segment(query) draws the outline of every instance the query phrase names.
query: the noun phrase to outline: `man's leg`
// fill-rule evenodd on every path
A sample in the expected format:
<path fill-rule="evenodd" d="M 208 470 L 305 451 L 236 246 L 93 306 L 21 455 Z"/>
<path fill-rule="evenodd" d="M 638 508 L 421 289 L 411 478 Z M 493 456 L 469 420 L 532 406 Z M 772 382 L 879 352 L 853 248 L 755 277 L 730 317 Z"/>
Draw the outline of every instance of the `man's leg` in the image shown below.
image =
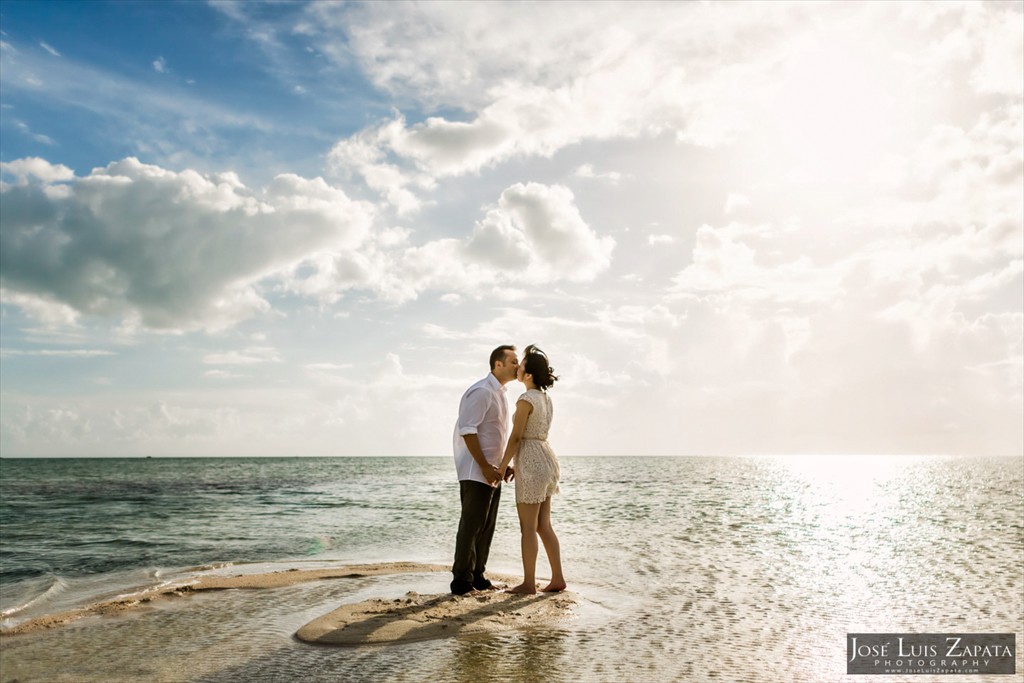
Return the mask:
<path fill-rule="evenodd" d="M 486 519 L 477 539 L 475 554 L 475 564 L 473 568 L 473 587 L 482 590 L 489 588 L 491 584 L 484 576 L 487 561 L 496 526 L 497 516 L 501 492 L 501 486 L 492 489 L 492 493 L 487 510 Z"/>
<path fill-rule="evenodd" d="M 463 594 L 471 590 L 474 577 L 474 568 L 480 563 L 477 555 L 480 535 L 487 525 L 493 488 L 488 485 L 473 481 L 463 480 L 460 484 L 461 514 L 456 543 L 455 557 L 452 569 L 453 577 L 450 590 L 456 594 Z"/>

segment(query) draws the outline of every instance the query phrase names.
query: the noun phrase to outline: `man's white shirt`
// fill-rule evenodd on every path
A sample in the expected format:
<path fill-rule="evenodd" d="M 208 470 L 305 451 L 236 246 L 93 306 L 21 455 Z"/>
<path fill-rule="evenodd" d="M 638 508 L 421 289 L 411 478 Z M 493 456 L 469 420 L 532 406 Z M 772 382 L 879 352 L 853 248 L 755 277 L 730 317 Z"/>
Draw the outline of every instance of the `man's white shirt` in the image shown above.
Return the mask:
<path fill-rule="evenodd" d="M 463 436 L 469 434 L 476 434 L 483 453 L 487 461 L 496 467 L 501 464 L 508 433 L 508 407 L 505 388 L 492 373 L 468 388 L 460 400 L 459 413 L 453 436 L 454 459 L 459 480 L 471 480 L 489 484 L 469 450 Z"/>

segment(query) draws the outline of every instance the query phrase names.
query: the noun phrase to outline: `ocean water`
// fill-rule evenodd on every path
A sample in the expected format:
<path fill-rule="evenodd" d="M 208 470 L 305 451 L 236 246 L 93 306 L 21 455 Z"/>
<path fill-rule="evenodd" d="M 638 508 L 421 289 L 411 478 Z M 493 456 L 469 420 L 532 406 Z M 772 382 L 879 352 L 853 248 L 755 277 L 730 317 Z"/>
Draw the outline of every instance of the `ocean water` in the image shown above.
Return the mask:
<path fill-rule="evenodd" d="M 292 638 L 298 627 L 348 601 L 446 591 L 449 575 L 428 573 L 323 581 L 277 589 L 218 591 L 151 605 L 123 616 L 83 619 L 53 630 L 0 638 L 0 681 L 469 681 L 844 681 L 847 632 L 1016 633 L 1018 649 L 1024 642 L 1024 461 L 1015 458 L 819 457 L 740 458 L 563 458 L 562 493 L 553 499 L 552 520 L 561 542 L 566 579 L 584 603 L 578 620 L 526 631 L 407 644 L 346 649 L 310 646 Z M 392 561 L 450 564 L 458 515 L 458 491 L 450 458 L 3 460 L 0 464 L 0 611 L 4 626 L 189 576 L 202 567 L 254 570 Z M 490 570 L 520 575 L 518 530 L 512 487 L 506 487 L 490 563 Z M 1014 676 L 970 676 L 962 680 L 1024 681 L 1020 664 Z M 953 681 L 956 677 L 914 676 L 914 681 Z M 548 569 L 542 550 L 537 575 Z"/>

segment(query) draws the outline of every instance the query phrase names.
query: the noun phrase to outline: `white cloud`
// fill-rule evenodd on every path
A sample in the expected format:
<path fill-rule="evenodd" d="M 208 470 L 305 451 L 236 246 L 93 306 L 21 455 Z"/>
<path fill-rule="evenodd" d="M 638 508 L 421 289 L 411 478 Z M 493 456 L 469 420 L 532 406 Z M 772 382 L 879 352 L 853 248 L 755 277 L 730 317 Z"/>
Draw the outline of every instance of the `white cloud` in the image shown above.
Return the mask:
<path fill-rule="evenodd" d="M 161 56 L 152 62 L 153 69 L 158 73 L 165 74 L 169 72 L 166 62 L 165 58 Z"/>
<path fill-rule="evenodd" d="M 598 235 L 581 216 L 571 191 L 564 186 L 522 182 L 507 188 L 465 239 L 439 238 L 414 246 L 410 231 L 399 227 L 370 231 L 373 211 L 322 180 L 282 174 L 261 191 L 249 189 L 232 173 L 204 175 L 188 170 L 181 173 L 127 159 L 77 179 L 68 169 L 36 158 L 5 163 L 4 171 L 18 178 L 19 185 L 4 185 L 3 264 L 4 300 L 41 315 L 43 305 L 61 307 L 48 314 L 52 321 L 81 314 L 121 317 L 128 326 L 156 329 L 220 329 L 270 310 L 267 293 L 286 292 L 331 305 L 349 289 L 361 289 L 395 302 L 408 301 L 427 289 L 451 293 L 480 292 L 480 288 L 508 290 L 508 284 L 591 280 L 609 267 L 615 243 L 611 237 Z"/>
<path fill-rule="evenodd" d="M 349 366 L 337 368 L 330 363 L 307 366 L 307 376 L 317 386 L 316 403 L 307 408 L 307 423 L 314 431 L 337 435 L 353 442 L 358 452 L 365 454 L 389 454 L 395 452 L 381 443 L 380 432 L 384 428 L 393 443 L 400 445 L 401 452 L 413 454 L 436 454 L 450 450 L 451 406 L 457 404 L 459 395 L 465 388 L 458 378 L 408 370 L 400 355 L 389 351 L 356 368 Z"/>
<path fill-rule="evenodd" d="M 150 328 L 219 328 L 268 309 L 256 286 L 262 279 L 287 272 L 310 254 L 325 249 L 353 249 L 367 238 L 373 213 L 368 206 L 354 201 L 322 180 L 282 174 L 260 192 L 245 187 L 233 173 L 205 176 L 189 170 L 179 173 L 127 159 L 70 181 L 56 197 L 47 182 L 2 187 L 2 275 L 5 292 L 63 304 L 77 312 L 137 319 Z M 68 180 L 66 168 L 35 160 L 20 160 L 4 166 L 13 172 L 53 180 Z"/>
<path fill-rule="evenodd" d="M 531 5 L 492 3 L 454 10 L 443 3 L 406 4 L 398 14 L 392 5 L 368 4 L 345 8 L 320 2 L 311 6 L 304 30 L 326 55 L 347 66 L 354 56 L 378 87 L 425 107 L 449 106 L 466 113 L 456 119 L 433 116 L 409 125 L 401 114 L 339 142 L 332 156 L 337 169 L 356 173 L 404 213 L 416 210 L 436 179 L 475 173 L 513 159 L 550 156 L 576 143 L 672 134 L 678 141 L 712 148 L 775 120 L 801 174 L 858 178 L 921 117 L 919 111 L 894 105 L 907 86 L 927 81 L 935 67 L 917 56 L 938 49 L 934 23 L 949 22 L 966 46 L 954 58 L 975 64 L 973 81 L 982 91 L 1019 94 L 1022 82 L 1020 14 L 1012 10 L 957 6 L 932 12 L 927 19 L 898 5 L 878 4 L 855 8 L 776 3 L 737 6 L 725 3 L 628 5 L 604 3 L 583 14 L 558 3 Z M 597 176 L 587 163 L 576 171 L 580 177 Z M 871 40 L 846 41 L 854 31 L 871 35 Z M 350 39 L 343 49 L 334 43 L 339 31 Z M 828 92 L 809 91 L 808 77 Z"/>
<path fill-rule="evenodd" d="M 37 157 L 19 159 L 9 162 L 0 162 L 0 172 L 9 174 L 14 176 L 19 184 L 27 184 L 30 178 L 36 178 L 46 183 L 54 183 L 72 180 L 75 173 L 68 167 L 61 164 L 52 164 L 45 160 Z"/>
<path fill-rule="evenodd" d="M 209 370 L 204 373 L 204 376 L 216 379 L 236 379 L 242 377 L 243 375 L 222 370 Z"/>
<path fill-rule="evenodd" d="M 23 134 L 40 143 L 50 146 L 56 145 L 56 141 L 50 137 L 46 135 L 33 132 L 29 125 L 22 121 L 14 120 L 12 122 Z"/>
<path fill-rule="evenodd" d="M 248 3 L 235 0 L 209 0 L 209 5 L 213 8 L 221 12 L 227 16 L 237 21 L 244 22 L 248 21 L 248 17 L 245 11 Z"/>
<path fill-rule="evenodd" d="M 548 186 L 536 183 L 520 184 L 505 189 L 500 198 L 497 207 L 489 211 L 483 220 L 478 223 L 467 247 L 467 252 L 477 259 L 507 271 L 521 271 L 528 280 L 541 282 L 562 279 L 581 281 L 589 280 L 608 267 L 615 244 L 611 237 L 599 237 L 580 216 L 571 191 L 563 186 Z"/>
<path fill-rule="evenodd" d="M 60 52 L 45 42 L 40 42 L 39 45 L 50 54 L 55 57 L 61 57 Z"/>
<path fill-rule="evenodd" d="M 427 323 L 423 325 L 423 332 L 428 338 L 451 340 L 464 340 L 469 338 L 468 333 L 454 331 L 443 326 L 431 323 Z"/>
<path fill-rule="evenodd" d="M 714 426 L 697 441 L 712 450 L 732 441 L 717 412 L 758 416 L 750 426 L 787 451 L 827 452 L 836 446 L 862 452 L 1019 452 L 1024 336 L 1021 289 L 1024 266 L 1024 209 L 1020 189 L 1024 183 L 1024 142 L 1019 105 L 991 109 L 970 127 L 937 126 L 903 163 L 902 171 L 873 185 L 874 201 L 830 204 L 830 215 L 812 223 L 730 223 L 721 227 L 703 225 L 697 230 L 691 261 L 674 279 L 675 304 L 687 308 L 687 321 L 679 331 L 693 330 L 673 360 L 673 372 L 686 377 L 702 390 L 677 393 L 678 409 Z"/>
<path fill-rule="evenodd" d="M 377 86 L 431 105 L 443 103 L 469 112 L 469 120 L 452 120 L 435 116 L 409 126 L 401 115 L 340 142 L 332 155 L 338 167 L 348 166 L 397 206 L 408 207 L 415 202 L 409 195 L 433 179 L 474 173 L 512 158 L 549 157 L 573 143 L 674 132 L 679 140 L 714 146 L 750 126 L 741 113 L 745 103 L 759 91 L 759 80 L 781 48 L 769 40 L 749 41 L 743 52 L 727 51 L 742 64 L 714 71 L 701 64 L 757 24 L 766 35 L 794 9 L 745 8 L 663 5 L 624 6 L 605 2 L 584 14 L 557 3 L 528 6 L 492 3 L 455 8 L 436 3 L 407 6 L 397 15 L 392 7 L 369 5 L 341 8 L 323 4 L 312 5 L 308 31 L 324 53 L 348 64 L 351 54 L 330 43 L 339 30 L 348 34 L 351 48 Z M 691 70 L 685 64 L 700 64 Z"/>
<path fill-rule="evenodd" d="M 449 293 L 442 296 L 441 299 L 443 302 L 453 305 L 457 305 L 463 302 L 464 298 L 460 295 L 456 293 Z"/>
<path fill-rule="evenodd" d="M 29 356 L 59 357 L 76 358 L 86 358 L 117 355 L 113 352 L 104 350 L 88 349 L 12 349 L 4 348 L 0 350 L 0 357 Z"/>
<path fill-rule="evenodd" d="M 248 365 L 272 362 L 274 363 L 281 362 L 277 349 L 270 347 L 249 347 L 240 351 L 230 351 L 205 355 L 203 359 L 203 364 L 216 365 Z"/>
<path fill-rule="evenodd" d="M 674 47 L 673 54 L 714 54 L 716 45 L 731 42 L 736 34 L 758 24 L 783 24 L 785 18 L 794 14 L 794 8 L 751 7 L 740 10 L 725 6 L 600 3 L 584 13 L 572 6 L 555 3 L 529 5 L 496 2 L 472 6 L 402 3 L 400 13 L 389 7 L 369 4 L 346 8 L 318 3 L 307 8 L 311 18 L 304 28 L 318 43 L 323 52 L 342 64 L 355 56 L 378 87 L 402 97 L 414 97 L 429 104 L 443 104 L 476 111 L 494 100 L 494 87 L 513 81 L 532 82 L 549 91 L 572 82 L 581 74 L 616 69 L 618 61 Z M 341 31 L 349 38 L 345 46 L 327 39 Z"/>
<path fill-rule="evenodd" d="M 1024 92 L 1024 65 L 1020 57 L 1024 50 L 1024 33 L 1021 29 L 1022 16 L 1018 5 L 1007 4 L 1001 12 L 973 13 L 973 17 L 963 28 L 972 34 L 972 43 L 980 47 L 980 57 L 972 74 L 971 83 L 980 92 L 1021 96 Z"/>
<path fill-rule="evenodd" d="M 674 278 L 674 293 L 691 295 L 737 298 L 747 301 L 770 301 L 789 304 L 829 301 L 839 293 L 845 266 L 834 268 L 816 266 L 807 256 L 796 256 L 782 261 L 760 253 L 751 244 L 767 235 L 774 239 L 772 226 L 751 226 L 735 221 L 721 229 L 704 224 L 697 230 L 691 264 Z"/>
<path fill-rule="evenodd" d="M 423 291 L 434 290 L 457 295 L 485 293 L 509 300 L 523 297 L 523 293 L 510 286 L 518 282 L 529 284 L 590 281 L 609 267 L 615 243 L 612 237 L 598 235 L 580 215 L 572 192 L 565 186 L 517 183 L 503 191 L 494 207 L 489 208 L 467 238 L 439 238 L 417 245 L 408 245 L 409 233 L 403 230 L 383 230 L 357 252 L 327 253 L 303 261 L 286 285 L 289 290 L 319 297 L 323 301 L 334 301 L 345 288 L 356 287 L 372 290 L 387 301 L 404 302 L 417 298 Z M 450 296 L 445 300 L 450 303 L 461 300 Z"/>
<path fill-rule="evenodd" d="M 751 202 L 749 197 L 743 194 L 731 192 L 727 196 L 724 211 L 725 215 L 730 215 L 750 206 Z"/>
<path fill-rule="evenodd" d="M 0 287 L 0 302 L 11 304 L 23 310 L 32 318 L 42 323 L 51 333 L 54 329 L 75 327 L 80 316 L 74 308 L 63 303 L 31 294 L 11 291 Z"/>
<path fill-rule="evenodd" d="M 588 179 L 606 180 L 613 184 L 617 184 L 622 178 L 622 174 L 618 172 L 610 171 L 603 173 L 599 173 L 595 172 L 594 167 L 590 164 L 583 164 L 576 168 L 574 174 L 576 177 Z"/>
<path fill-rule="evenodd" d="M 391 139 L 404 127 L 404 119 L 400 115 L 394 120 L 362 131 L 335 144 L 328 156 L 328 164 L 335 173 L 342 176 L 349 176 L 354 173 L 359 174 L 369 187 L 384 196 L 397 210 L 400 215 L 407 215 L 420 209 L 423 203 L 410 188 L 429 189 L 435 185 L 434 180 L 427 175 L 407 168 L 388 160 L 387 151 Z"/>
<path fill-rule="evenodd" d="M 675 239 L 672 235 L 662 234 L 656 235 L 652 234 L 648 236 L 647 242 L 649 246 L 655 246 L 674 243 Z"/>
<path fill-rule="evenodd" d="M 5 447 L 29 448 L 33 454 L 43 454 L 75 445 L 77 452 L 93 455 L 174 455 L 174 449 L 208 447 L 218 439 L 233 436 L 240 431 L 237 409 L 224 406 L 229 404 L 201 403 L 194 398 L 172 397 L 157 401 L 121 396 L 117 403 L 111 404 L 108 399 L 92 399 L 70 398 L 55 405 L 42 404 L 33 398 L 23 397 L 19 403 L 7 404 L 2 418 Z M 234 405 L 245 405 L 245 401 L 238 400 Z"/>
<path fill-rule="evenodd" d="M 352 368 L 352 364 L 322 363 L 312 363 L 305 366 L 307 369 L 315 371 L 335 371 L 346 370 Z"/>

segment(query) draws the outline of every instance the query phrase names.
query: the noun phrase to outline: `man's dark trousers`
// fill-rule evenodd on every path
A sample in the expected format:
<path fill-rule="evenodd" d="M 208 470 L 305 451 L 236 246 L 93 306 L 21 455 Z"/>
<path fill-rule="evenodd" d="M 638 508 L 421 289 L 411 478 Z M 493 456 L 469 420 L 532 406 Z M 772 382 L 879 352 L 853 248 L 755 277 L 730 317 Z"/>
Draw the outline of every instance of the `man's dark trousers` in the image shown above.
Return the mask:
<path fill-rule="evenodd" d="M 454 594 L 462 594 L 474 587 L 483 588 L 484 573 L 495 528 L 501 488 L 470 480 L 461 480 L 460 485 L 460 493 L 462 508 L 456 543 L 455 557 L 452 570 L 453 574 L 451 589 Z"/>

